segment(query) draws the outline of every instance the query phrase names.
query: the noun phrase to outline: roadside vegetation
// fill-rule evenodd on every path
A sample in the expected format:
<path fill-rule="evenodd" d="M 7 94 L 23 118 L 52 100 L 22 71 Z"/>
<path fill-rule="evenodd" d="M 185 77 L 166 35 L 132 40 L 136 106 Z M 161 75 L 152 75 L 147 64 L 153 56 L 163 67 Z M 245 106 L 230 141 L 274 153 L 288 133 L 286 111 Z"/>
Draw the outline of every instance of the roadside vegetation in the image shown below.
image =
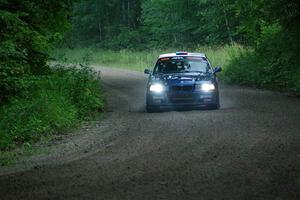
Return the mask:
<path fill-rule="evenodd" d="M 299 58 L 300 49 L 299 51 L 300 37 L 299 39 L 300 31 L 298 30 L 294 32 L 284 32 L 281 28 L 277 26 L 268 27 L 264 32 L 262 38 L 254 49 L 243 51 L 231 58 L 231 60 L 226 68 L 224 75 L 231 83 L 254 86 L 261 88 L 265 88 L 293 93 L 300 96 L 300 56 Z"/>
<path fill-rule="evenodd" d="M 49 56 L 48 52 L 52 49 L 55 44 L 63 38 L 63 33 L 67 30 L 70 25 L 68 19 L 72 6 L 71 1 L 54 1 L 48 2 L 36 0 L 32 1 L 0 1 L 0 25 L 1 29 L 0 34 L 0 165 L 6 163 L 5 159 L 9 161 L 11 154 L 7 152 L 17 147 L 21 147 L 28 149 L 33 143 L 38 141 L 42 138 L 48 137 L 53 134 L 59 134 L 66 130 L 78 125 L 81 121 L 89 119 L 97 115 L 103 108 L 103 100 L 99 76 L 92 71 L 85 62 L 81 67 L 70 67 L 66 68 L 62 65 L 48 66 Z"/>
<path fill-rule="evenodd" d="M 123 68 L 138 71 L 142 71 L 146 68 L 152 69 L 157 59 L 159 54 L 174 52 L 179 51 L 175 49 L 155 50 L 142 51 L 130 50 L 118 50 L 120 51 L 105 50 L 93 47 L 85 48 L 80 48 L 70 49 L 66 48 L 60 49 L 56 49 L 52 52 L 52 56 L 56 61 L 75 64 L 84 62 L 87 60 L 92 64 L 98 66 L 102 66 L 119 68 Z M 213 66 L 223 66 L 227 65 L 232 57 L 239 55 L 239 53 L 243 51 L 243 47 L 236 45 L 227 45 L 222 47 L 216 47 L 214 48 L 206 46 L 202 47 L 197 47 L 190 51 L 201 52 L 205 52 L 208 56 Z"/>
<path fill-rule="evenodd" d="M 14 147 L 19 144 L 28 143 L 39 141 L 41 137 L 59 133 L 73 126 L 82 120 L 86 120 L 93 116 L 103 108 L 103 99 L 100 92 L 99 78 L 88 68 L 76 69 L 75 68 L 65 69 L 60 67 L 52 70 L 49 74 L 42 76 L 32 76 L 27 78 L 23 81 L 30 86 L 19 95 L 14 97 L 10 97 L 8 102 L 0 108 L 0 149 L 5 150 Z"/>

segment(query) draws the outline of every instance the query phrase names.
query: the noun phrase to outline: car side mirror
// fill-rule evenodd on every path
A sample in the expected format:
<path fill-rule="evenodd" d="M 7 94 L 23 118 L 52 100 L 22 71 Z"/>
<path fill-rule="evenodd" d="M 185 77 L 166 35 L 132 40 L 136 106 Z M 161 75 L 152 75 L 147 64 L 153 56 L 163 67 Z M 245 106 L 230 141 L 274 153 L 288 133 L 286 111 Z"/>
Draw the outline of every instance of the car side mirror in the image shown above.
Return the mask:
<path fill-rule="evenodd" d="M 214 68 L 214 73 L 218 73 L 222 71 L 222 68 L 219 66 L 218 66 Z"/>
<path fill-rule="evenodd" d="M 151 70 L 147 69 L 145 69 L 144 72 L 146 74 L 151 74 Z"/>

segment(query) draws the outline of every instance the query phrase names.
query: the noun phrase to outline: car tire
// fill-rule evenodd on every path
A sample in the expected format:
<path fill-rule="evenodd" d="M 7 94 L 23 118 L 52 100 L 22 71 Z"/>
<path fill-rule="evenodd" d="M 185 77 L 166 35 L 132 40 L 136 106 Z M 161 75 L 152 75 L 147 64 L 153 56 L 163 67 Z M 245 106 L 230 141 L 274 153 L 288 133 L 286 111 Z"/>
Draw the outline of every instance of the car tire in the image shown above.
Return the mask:
<path fill-rule="evenodd" d="M 214 104 L 212 105 L 211 105 L 208 107 L 212 110 L 216 110 L 220 109 L 220 105 L 218 104 Z"/>
<path fill-rule="evenodd" d="M 210 105 L 209 108 L 213 110 L 219 110 L 220 108 L 219 94 L 217 94 L 217 99 L 215 103 L 215 104 Z"/>
<path fill-rule="evenodd" d="M 146 105 L 146 109 L 147 113 L 154 113 L 159 111 L 159 107 L 158 106 L 154 106 Z"/>

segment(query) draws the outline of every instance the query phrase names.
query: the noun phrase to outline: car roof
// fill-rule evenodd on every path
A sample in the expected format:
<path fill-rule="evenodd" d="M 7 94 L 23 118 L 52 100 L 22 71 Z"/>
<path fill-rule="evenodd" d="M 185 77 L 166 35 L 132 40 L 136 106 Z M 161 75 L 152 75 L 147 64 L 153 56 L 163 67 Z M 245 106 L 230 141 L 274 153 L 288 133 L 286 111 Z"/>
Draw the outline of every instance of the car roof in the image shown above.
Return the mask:
<path fill-rule="evenodd" d="M 179 56 L 182 57 L 188 57 L 186 56 L 191 57 L 191 56 L 194 57 L 192 56 L 197 57 L 201 57 L 206 58 L 206 55 L 203 53 L 199 53 L 183 52 L 178 52 L 176 53 L 172 53 L 162 54 L 158 57 L 160 58 L 173 57 Z M 182 54 L 183 53 L 185 54 Z"/>

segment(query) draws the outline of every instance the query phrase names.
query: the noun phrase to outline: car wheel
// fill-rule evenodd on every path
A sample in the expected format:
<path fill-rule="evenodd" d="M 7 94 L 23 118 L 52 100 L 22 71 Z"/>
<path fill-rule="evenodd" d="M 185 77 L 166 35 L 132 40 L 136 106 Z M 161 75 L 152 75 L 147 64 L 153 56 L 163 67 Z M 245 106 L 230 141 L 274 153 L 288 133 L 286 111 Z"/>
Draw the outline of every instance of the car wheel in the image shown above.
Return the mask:
<path fill-rule="evenodd" d="M 212 104 L 214 105 L 210 105 L 209 108 L 213 110 L 217 110 L 220 109 L 220 105 L 218 104 Z"/>
<path fill-rule="evenodd" d="M 146 105 L 146 110 L 148 113 L 152 113 L 157 112 L 159 111 L 159 107 L 158 106 L 154 106 Z"/>
<path fill-rule="evenodd" d="M 219 98 L 219 94 L 217 95 L 217 99 L 215 103 L 215 104 L 210 105 L 209 108 L 213 110 L 217 110 L 220 109 L 220 103 Z"/>

